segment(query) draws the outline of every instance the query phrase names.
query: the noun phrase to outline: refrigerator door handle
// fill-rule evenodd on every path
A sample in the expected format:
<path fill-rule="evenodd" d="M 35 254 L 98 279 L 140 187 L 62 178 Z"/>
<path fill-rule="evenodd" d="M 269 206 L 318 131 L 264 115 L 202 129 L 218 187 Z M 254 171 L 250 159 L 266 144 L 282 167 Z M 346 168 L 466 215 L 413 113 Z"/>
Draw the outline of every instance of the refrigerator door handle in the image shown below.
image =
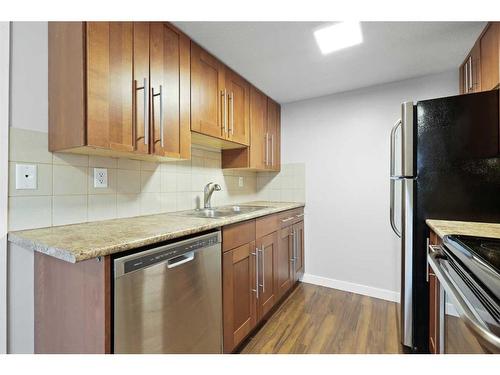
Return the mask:
<path fill-rule="evenodd" d="M 395 181 L 398 177 L 395 177 L 395 135 L 397 130 L 402 124 L 402 119 L 398 119 L 392 128 L 390 135 L 390 223 L 393 230 L 395 234 L 399 237 L 401 237 L 401 232 L 397 227 L 395 223 L 395 216 L 394 218 L 395 210 Z"/>

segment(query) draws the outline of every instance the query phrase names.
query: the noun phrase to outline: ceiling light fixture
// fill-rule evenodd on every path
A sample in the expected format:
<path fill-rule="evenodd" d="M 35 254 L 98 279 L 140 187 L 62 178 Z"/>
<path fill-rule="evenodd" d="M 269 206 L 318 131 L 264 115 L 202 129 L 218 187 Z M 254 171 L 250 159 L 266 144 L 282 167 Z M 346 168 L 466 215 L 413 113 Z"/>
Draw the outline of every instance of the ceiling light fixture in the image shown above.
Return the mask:
<path fill-rule="evenodd" d="M 363 38 L 360 23 L 358 22 L 340 22 L 317 30 L 314 33 L 316 41 L 322 53 L 327 54 L 341 49 L 359 44 L 363 42 Z"/>

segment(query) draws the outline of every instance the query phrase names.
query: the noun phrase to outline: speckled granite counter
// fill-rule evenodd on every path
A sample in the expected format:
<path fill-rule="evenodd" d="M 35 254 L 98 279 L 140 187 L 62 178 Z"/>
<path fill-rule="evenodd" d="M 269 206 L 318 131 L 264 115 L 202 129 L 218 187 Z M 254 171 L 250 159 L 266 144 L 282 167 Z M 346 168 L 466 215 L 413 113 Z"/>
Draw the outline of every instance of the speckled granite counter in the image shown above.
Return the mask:
<path fill-rule="evenodd" d="M 500 238 L 500 223 L 494 223 L 469 222 L 459 221 L 453 221 L 437 220 L 427 219 L 426 224 L 440 237 L 451 234 L 468 235 L 484 237 Z"/>
<path fill-rule="evenodd" d="M 69 225 L 11 232 L 7 235 L 9 241 L 25 248 L 31 249 L 72 263 L 120 252 L 220 227 L 226 225 L 250 219 L 304 206 L 302 203 L 264 202 L 260 201 L 239 204 L 244 205 L 266 206 L 266 208 L 253 212 L 225 218 L 202 218 L 181 216 L 176 212 L 168 213 Z"/>

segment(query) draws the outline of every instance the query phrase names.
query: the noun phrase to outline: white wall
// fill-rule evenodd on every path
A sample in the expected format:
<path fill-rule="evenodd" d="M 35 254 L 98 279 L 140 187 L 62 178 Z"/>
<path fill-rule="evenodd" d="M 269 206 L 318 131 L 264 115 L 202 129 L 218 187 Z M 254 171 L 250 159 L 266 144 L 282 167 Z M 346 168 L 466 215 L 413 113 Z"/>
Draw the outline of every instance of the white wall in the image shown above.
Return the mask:
<path fill-rule="evenodd" d="M 440 74 L 297 102 L 282 105 L 282 160 L 286 163 L 304 162 L 306 166 L 306 280 L 395 300 L 399 299 L 400 267 L 399 241 L 390 228 L 389 221 L 389 135 L 391 127 L 400 115 L 400 102 L 411 100 L 419 100 L 458 94 L 458 70 Z"/>
<path fill-rule="evenodd" d="M 0 22 L 0 354 L 6 353 L 7 349 L 7 230 L 8 226 L 7 219 L 8 173 L 8 151 L 9 117 L 9 82 L 10 60 L 10 22 Z"/>

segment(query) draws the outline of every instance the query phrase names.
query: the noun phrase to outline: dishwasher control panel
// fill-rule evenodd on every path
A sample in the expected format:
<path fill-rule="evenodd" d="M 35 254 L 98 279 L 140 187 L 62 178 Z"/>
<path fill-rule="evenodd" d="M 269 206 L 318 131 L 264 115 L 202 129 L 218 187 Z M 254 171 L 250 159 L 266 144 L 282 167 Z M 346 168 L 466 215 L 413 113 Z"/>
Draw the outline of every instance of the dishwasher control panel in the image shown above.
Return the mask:
<path fill-rule="evenodd" d="M 216 245 L 221 242 L 220 237 L 220 232 L 216 232 L 211 234 L 163 246 L 121 258 L 117 258 L 115 261 L 115 277 L 148 267 L 158 263 L 164 262 L 182 255 L 183 254 Z"/>

